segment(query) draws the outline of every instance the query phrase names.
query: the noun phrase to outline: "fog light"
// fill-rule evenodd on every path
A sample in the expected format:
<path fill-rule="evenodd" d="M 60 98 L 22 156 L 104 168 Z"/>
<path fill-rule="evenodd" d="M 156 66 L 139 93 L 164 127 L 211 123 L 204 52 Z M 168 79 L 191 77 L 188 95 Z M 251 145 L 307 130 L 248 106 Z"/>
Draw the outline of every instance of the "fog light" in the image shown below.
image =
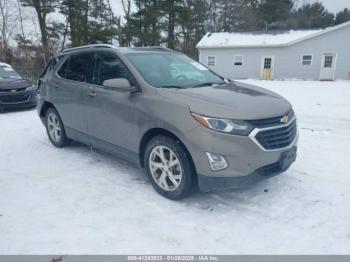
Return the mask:
<path fill-rule="evenodd" d="M 207 156 L 211 167 L 212 171 L 217 171 L 222 170 L 227 168 L 228 166 L 226 159 L 222 156 L 218 154 L 210 153 L 206 153 Z"/>

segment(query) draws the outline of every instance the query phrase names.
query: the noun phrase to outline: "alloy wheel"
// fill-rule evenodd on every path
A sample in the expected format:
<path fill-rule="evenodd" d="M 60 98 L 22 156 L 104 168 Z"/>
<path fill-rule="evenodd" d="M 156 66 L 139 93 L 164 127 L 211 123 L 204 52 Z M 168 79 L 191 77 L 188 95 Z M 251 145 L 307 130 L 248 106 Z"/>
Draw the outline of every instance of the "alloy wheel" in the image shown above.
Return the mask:
<path fill-rule="evenodd" d="M 59 143 L 61 138 L 62 131 L 61 130 L 61 126 L 58 118 L 54 113 L 50 113 L 47 118 L 48 134 L 49 132 L 50 137 L 55 143 Z"/>
<path fill-rule="evenodd" d="M 180 161 L 174 152 L 169 148 L 165 146 L 156 146 L 151 152 L 149 160 L 149 167 L 152 177 L 159 187 L 168 192 L 175 191 L 180 185 L 183 177 L 183 173 Z"/>

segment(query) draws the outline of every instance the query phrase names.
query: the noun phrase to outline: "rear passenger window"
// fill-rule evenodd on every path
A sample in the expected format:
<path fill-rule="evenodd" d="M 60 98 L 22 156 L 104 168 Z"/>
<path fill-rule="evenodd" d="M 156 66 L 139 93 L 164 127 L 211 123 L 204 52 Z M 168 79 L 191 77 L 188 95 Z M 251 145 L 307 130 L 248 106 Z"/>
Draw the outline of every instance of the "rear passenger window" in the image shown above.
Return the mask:
<path fill-rule="evenodd" d="M 59 74 L 57 75 L 63 78 L 66 78 L 66 73 L 69 62 L 70 59 L 67 59 L 64 63 L 59 70 L 57 74 Z"/>
<path fill-rule="evenodd" d="M 40 77 L 41 78 L 45 77 L 51 70 L 53 66 L 54 65 L 52 65 L 55 60 L 55 57 L 51 57 L 49 61 L 45 67 Z"/>
<path fill-rule="evenodd" d="M 112 54 L 100 54 L 97 59 L 95 65 L 94 72 L 95 78 L 94 76 L 95 81 L 94 82 L 98 85 L 103 85 L 104 81 L 112 79 L 121 78 L 125 78 L 131 81 L 130 76 L 129 70 L 127 68 L 121 61 L 119 58 Z"/>
<path fill-rule="evenodd" d="M 91 77 L 91 72 L 90 67 L 92 63 L 95 54 L 89 53 L 85 54 L 74 55 L 70 57 L 69 61 L 64 64 L 60 70 L 59 74 L 61 77 L 60 72 L 64 73 L 65 77 L 64 78 L 75 81 L 80 82 L 84 82 L 88 81 Z"/>

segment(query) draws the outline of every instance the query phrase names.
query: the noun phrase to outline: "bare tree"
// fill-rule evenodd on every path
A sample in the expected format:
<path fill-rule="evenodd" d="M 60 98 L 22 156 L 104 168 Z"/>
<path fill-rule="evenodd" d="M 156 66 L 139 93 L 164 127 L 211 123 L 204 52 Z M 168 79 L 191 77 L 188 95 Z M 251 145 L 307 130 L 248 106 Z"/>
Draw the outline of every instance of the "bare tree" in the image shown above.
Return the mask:
<path fill-rule="evenodd" d="M 28 54 L 27 47 L 25 43 L 26 39 L 26 36 L 24 30 L 23 21 L 22 10 L 21 5 L 19 0 L 15 0 L 17 1 L 18 10 L 18 14 L 20 23 L 21 34 L 24 44 L 24 46 L 25 58 L 28 59 Z"/>
<path fill-rule="evenodd" d="M 65 27 L 63 35 L 63 39 L 61 47 L 61 51 L 63 51 L 64 50 L 67 38 L 69 26 L 69 19 L 67 15 L 66 20 Z"/>
<path fill-rule="evenodd" d="M 16 9 L 14 5 L 14 2 L 10 0 L 0 0 L 0 35 L 1 39 L 0 54 L 2 60 L 7 61 L 8 61 L 9 57 L 8 56 L 10 50 L 9 47 L 9 41 L 17 24 L 17 14 Z"/>
<path fill-rule="evenodd" d="M 49 42 L 48 30 L 47 25 L 47 18 L 48 14 L 54 12 L 58 3 L 58 0 L 19 0 L 24 4 L 22 5 L 32 7 L 35 9 L 37 16 L 40 28 L 42 44 L 43 46 L 45 59 L 47 62 L 47 60 L 50 55 Z"/>

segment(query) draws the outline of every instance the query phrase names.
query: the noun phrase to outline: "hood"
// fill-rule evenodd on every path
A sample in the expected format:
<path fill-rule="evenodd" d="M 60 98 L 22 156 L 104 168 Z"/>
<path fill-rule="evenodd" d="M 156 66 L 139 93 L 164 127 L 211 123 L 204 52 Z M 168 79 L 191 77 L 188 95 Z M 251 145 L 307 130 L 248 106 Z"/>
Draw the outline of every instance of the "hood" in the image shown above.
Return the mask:
<path fill-rule="evenodd" d="M 0 92 L 1 90 L 24 89 L 31 86 L 31 83 L 23 79 L 19 79 L 10 78 L 6 79 L 0 79 Z"/>
<path fill-rule="evenodd" d="M 251 120 L 268 118 L 280 116 L 291 110 L 292 106 L 286 99 L 275 93 L 259 87 L 232 82 L 224 85 L 182 89 L 159 89 L 160 95 L 168 97 L 170 99 L 174 99 L 180 102 L 187 104 L 192 112 L 206 116 L 212 117 L 232 119 Z"/>

